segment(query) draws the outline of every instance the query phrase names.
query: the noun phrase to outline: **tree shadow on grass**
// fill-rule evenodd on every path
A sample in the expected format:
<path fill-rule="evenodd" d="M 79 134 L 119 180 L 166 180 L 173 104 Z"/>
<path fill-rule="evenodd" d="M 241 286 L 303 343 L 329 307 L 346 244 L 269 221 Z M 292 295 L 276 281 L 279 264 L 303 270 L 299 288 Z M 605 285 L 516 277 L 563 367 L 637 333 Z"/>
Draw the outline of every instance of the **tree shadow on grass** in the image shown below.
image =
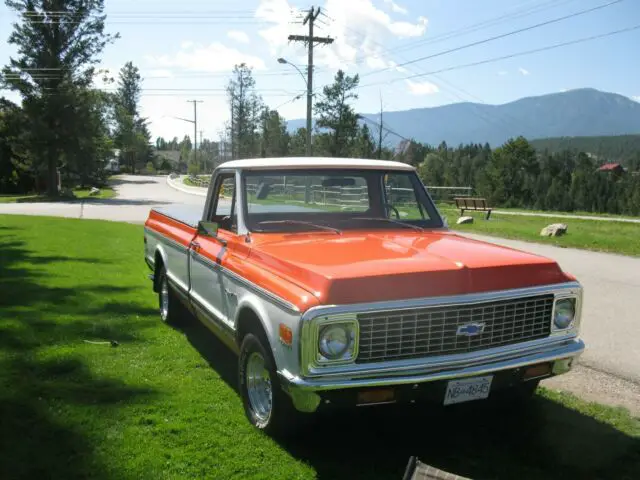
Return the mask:
<path fill-rule="evenodd" d="M 168 205 L 172 203 L 168 201 L 148 199 L 127 199 L 115 198 L 103 199 L 87 197 L 87 198 L 81 200 L 86 205 L 100 205 L 123 206 L 145 206 L 164 205 Z M 203 201 L 204 204 L 204 198 Z"/>
<path fill-rule="evenodd" d="M 320 479 L 401 479 L 410 456 L 417 455 L 421 461 L 438 468 L 474 479 L 537 479 L 598 478 L 640 479 L 640 438 L 635 438 L 545 396 L 537 395 L 531 402 L 520 409 L 509 408 L 504 402 L 478 402 L 447 407 L 431 404 L 360 408 L 319 412 L 297 435 L 279 442 L 292 456 L 313 466 Z M 181 328 L 192 345 L 229 386 L 237 391 L 237 357 L 203 325 L 195 319 L 189 319 Z"/>
<path fill-rule="evenodd" d="M 125 184 L 140 185 L 153 184 L 159 183 L 157 181 L 142 179 L 135 179 L 127 178 L 129 179 L 119 178 L 112 178 L 108 180 L 108 185 L 112 187 Z M 159 179 L 167 177 L 164 176 L 158 176 Z"/>
<path fill-rule="evenodd" d="M 104 439 L 89 429 L 97 414 L 107 415 L 115 421 L 122 406 L 143 401 L 156 393 L 152 389 L 134 387 L 92 372 L 77 348 L 87 340 L 115 340 L 121 343 L 136 341 L 147 324 L 145 320 L 131 319 L 132 315 L 148 315 L 151 310 L 139 305 L 110 302 L 95 305 L 95 298 L 126 293 L 132 288 L 108 285 L 86 285 L 54 286 L 58 270 L 54 268 L 40 269 L 43 265 L 62 265 L 70 261 L 81 266 L 110 263 L 103 259 L 35 255 L 19 238 L 4 233 L 0 243 L 0 453 L 0 479 L 76 478 L 113 479 L 119 478 L 96 453 Z M 3 231 L 19 229 L 0 227 Z M 95 348 L 113 348 L 108 345 Z"/>
<path fill-rule="evenodd" d="M 0 478 L 6 479 L 29 478 L 87 478 L 102 479 L 117 478 L 110 475 L 104 465 L 94 457 L 95 439 L 88 438 L 82 425 L 90 423 L 91 410 L 97 406 L 118 408 L 119 404 L 138 401 L 153 394 L 152 390 L 127 386 L 118 381 L 98 377 L 92 374 L 80 358 L 66 357 L 41 361 L 34 358 L 14 358 L 10 361 L 0 362 L 6 379 L 12 382 L 8 385 L 4 385 L 0 394 L 0 450 L 3 454 L 3 459 L 0 463 Z"/>

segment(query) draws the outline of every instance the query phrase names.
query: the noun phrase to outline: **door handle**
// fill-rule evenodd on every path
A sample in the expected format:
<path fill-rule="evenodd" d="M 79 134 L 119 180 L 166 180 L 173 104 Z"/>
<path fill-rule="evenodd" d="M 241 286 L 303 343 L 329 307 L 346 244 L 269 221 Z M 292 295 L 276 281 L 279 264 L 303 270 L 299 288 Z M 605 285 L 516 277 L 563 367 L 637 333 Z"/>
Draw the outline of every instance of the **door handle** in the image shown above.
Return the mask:
<path fill-rule="evenodd" d="M 192 241 L 191 244 L 191 246 L 194 251 L 198 251 L 201 247 L 200 243 L 196 241 Z"/>

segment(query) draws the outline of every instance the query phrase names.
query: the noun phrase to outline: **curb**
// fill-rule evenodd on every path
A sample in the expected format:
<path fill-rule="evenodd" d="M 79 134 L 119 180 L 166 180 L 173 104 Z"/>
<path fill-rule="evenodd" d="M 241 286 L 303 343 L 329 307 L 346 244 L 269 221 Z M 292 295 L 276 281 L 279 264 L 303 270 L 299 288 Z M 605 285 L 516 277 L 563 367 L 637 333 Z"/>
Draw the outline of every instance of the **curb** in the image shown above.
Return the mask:
<path fill-rule="evenodd" d="M 207 195 L 207 189 L 202 188 L 198 187 L 190 187 L 182 184 L 182 177 L 179 177 L 179 183 L 173 180 L 168 176 L 166 178 L 167 183 L 170 187 L 174 189 L 188 194 L 206 197 Z"/>

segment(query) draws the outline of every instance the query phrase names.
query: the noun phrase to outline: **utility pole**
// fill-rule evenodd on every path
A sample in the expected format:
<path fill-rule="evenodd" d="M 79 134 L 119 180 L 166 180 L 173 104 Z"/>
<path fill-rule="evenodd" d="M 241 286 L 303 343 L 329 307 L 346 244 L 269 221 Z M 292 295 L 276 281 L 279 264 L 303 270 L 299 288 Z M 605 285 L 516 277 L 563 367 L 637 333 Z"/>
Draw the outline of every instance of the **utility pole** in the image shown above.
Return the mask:
<path fill-rule="evenodd" d="M 235 143 L 234 139 L 235 135 L 234 108 L 234 105 L 235 97 L 232 93 L 231 98 L 231 115 L 230 138 L 231 156 L 231 160 L 235 160 Z"/>
<path fill-rule="evenodd" d="M 380 122 L 379 129 L 378 150 L 378 159 L 382 159 L 382 145 L 383 137 L 382 133 L 383 127 L 383 105 L 381 91 L 380 92 Z"/>
<path fill-rule="evenodd" d="M 308 157 L 312 156 L 312 146 L 311 142 L 312 138 L 312 119 L 313 73 L 313 49 L 315 43 L 322 44 L 331 44 L 334 40 L 328 37 L 314 37 L 314 25 L 315 21 L 321 12 L 321 7 L 316 8 L 311 7 L 307 15 L 304 20 L 303 25 L 309 24 L 309 32 L 308 36 L 300 35 L 289 35 L 289 41 L 304 42 L 308 46 L 307 87 L 307 140 L 306 151 Z"/>
<path fill-rule="evenodd" d="M 188 100 L 189 103 L 193 103 L 194 109 L 194 119 L 192 123 L 194 124 L 194 139 L 193 143 L 194 151 L 194 162 L 197 166 L 197 104 L 199 103 L 203 103 L 203 101 L 195 100 Z"/>
<path fill-rule="evenodd" d="M 203 158 L 202 163 L 203 165 L 202 172 L 205 173 L 206 165 L 206 159 L 204 155 L 201 157 Z M 202 150 L 203 135 L 203 131 L 201 130 L 199 131 L 200 135 L 200 144 Z"/>

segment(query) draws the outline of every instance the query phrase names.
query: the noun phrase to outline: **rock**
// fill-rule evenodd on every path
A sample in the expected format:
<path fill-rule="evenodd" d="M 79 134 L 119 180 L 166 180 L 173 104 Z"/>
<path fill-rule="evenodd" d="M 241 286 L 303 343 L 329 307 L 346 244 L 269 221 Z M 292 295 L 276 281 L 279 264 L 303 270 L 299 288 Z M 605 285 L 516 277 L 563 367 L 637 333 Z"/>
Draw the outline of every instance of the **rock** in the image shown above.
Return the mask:
<path fill-rule="evenodd" d="M 89 196 L 96 196 L 100 194 L 100 189 L 99 189 L 95 187 L 91 188 L 90 193 L 89 191 Z"/>
<path fill-rule="evenodd" d="M 548 237 L 555 236 L 559 236 L 563 235 L 567 233 L 568 227 L 566 224 L 559 223 L 555 224 L 552 224 L 545 227 L 541 230 L 540 235 Z"/>
<path fill-rule="evenodd" d="M 460 225 L 461 224 L 472 224 L 474 221 L 473 217 L 469 216 L 463 216 L 458 219 L 456 223 Z"/>

